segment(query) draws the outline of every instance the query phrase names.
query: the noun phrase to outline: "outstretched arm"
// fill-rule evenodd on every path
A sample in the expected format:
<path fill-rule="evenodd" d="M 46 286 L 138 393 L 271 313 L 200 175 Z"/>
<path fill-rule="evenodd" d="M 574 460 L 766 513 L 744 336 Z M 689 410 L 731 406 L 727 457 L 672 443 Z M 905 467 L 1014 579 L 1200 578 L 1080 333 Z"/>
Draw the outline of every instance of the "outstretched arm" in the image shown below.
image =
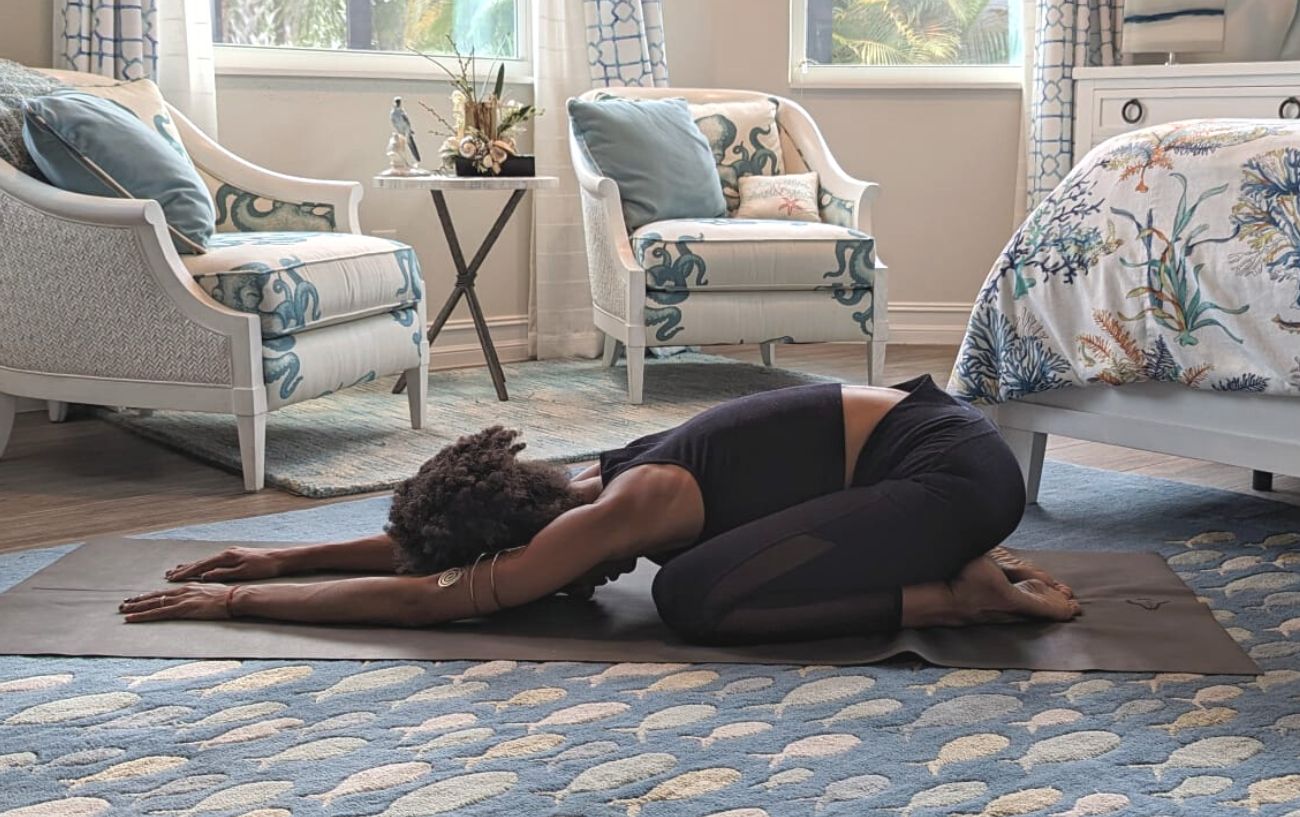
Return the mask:
<path fill-rule="evenodd" d="M 392 541 L 386 533 L 346 542 L 308 545 L 284 548 L 259 548 L 231 547 L 211 557 L 187 564 L 178 565 L 164 575 L 166 579 L 173 582 L 250 580 L 327 571 L 378 573 L 394 573 L 396 569 Z"/>

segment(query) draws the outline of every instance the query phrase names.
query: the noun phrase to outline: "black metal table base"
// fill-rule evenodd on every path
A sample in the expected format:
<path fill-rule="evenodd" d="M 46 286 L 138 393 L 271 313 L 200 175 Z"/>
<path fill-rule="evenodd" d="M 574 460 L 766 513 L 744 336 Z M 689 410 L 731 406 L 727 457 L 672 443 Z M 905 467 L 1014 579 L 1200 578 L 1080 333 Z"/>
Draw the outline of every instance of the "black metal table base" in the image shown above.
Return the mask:
<path fill-rule="evenodd" d="M 471 261 L 467 264 L 442 190 L 434 189 L 431 193 L 457 273 L 455 284 L 449 296 L 428 330 L 428 341 L 432 345 L 462 297 L 466 300 L 491 376 L 499 401 L 508 400 L 504 374 L 490 336 L 489 329 L 475 290 L 475 283 L 479 268 L 509 221 L 527 190 L 522 189 L 514 190 Z M 402 393 L 406 384 L 404 374 L 394 386 L 393 393 Z"/>

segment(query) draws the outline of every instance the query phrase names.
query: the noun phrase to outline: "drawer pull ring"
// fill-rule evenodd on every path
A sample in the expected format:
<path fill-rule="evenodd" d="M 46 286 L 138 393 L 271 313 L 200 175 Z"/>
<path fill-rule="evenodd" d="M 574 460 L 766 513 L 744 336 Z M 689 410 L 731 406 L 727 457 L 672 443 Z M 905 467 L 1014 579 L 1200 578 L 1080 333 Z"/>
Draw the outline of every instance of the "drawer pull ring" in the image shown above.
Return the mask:
<path fill-rule="evenodd" d="M 1127 101 L 1123 106 L 1121 110 L 1121 115 L 1124 121 L 1129 124 L 1136 124 L 1144 117 L 1144 107 L 1138 99 L 1134 98 Z M 1300 105 L 1300 100 L 1296 100 L 1297 104 Z"/>
<path fill-rule="evenodd" d="M 1286 119 L 1300 119 L 1300 100 L 1295 95 L 1284 100 L 1280 105 L 1278 111 L 1279 118 Z"/>

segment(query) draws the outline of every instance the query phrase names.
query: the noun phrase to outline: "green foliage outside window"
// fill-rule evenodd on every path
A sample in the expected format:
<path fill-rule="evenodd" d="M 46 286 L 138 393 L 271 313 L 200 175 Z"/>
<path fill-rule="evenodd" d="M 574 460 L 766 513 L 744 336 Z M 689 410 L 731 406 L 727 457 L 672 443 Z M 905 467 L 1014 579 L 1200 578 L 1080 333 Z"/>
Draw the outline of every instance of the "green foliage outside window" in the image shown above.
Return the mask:
<path fill-rule="evenodd" d="M 1006 64 L 1018 61 L 1020 49 L 1018 24 L 1009 13 L 1008 0 L 833 0 L 828 28 L 830 63 L 837 64 L 892 66 L 917 65 L 936 65 Z"/>

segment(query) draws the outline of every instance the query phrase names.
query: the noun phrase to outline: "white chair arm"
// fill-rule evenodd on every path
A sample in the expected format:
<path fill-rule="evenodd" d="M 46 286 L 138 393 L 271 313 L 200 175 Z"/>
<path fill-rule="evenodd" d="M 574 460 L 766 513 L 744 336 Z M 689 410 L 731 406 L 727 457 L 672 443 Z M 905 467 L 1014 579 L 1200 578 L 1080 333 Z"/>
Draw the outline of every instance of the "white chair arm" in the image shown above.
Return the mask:
<path fill-rule="evenodd" d="M 642 327 L 645 298 L 645 275 L 632 250 L 623 214 L 618 186 L 614 180 L 599 173 L 579 140 L 570 134 L 571 156 L 581 195 L 584 228 L 593 301 L 598 308 L 635 326 Z"/>
<path fill-rule="evenodd" d="M 321 180 L 285 175 L 255 165 L 235 155 L 207 136 L 177 110 L 168 106 L 190 157 L 200 172 L 217 183 L 212 190 L 218 206 L 219 230 L 223 209 L 229 219 L 235 217 L 229 212 L 237 205 L 230 201 L 241 195 L 246 198 L 272 200 L 274 212 L 264 225 L 236 221 L 235 228 L 240 231 L 299 229 L 315 231 L 360 232 L 358 210 L 363 188 L 358 182 Z"/>
<path fill-rule="evenodd" d="M 255 316 L 233 311 L 210 300 L 184 268 L 172 243 L 160 206 L 153 200 L 117 199 L 76 194 L 51 187 L 0 161 L 0 381 L 6 370 L 145 381 L 245 385 L 260 371 L 260 328 Z"/>
<path fill-rule="evenodd" d="M 818 173 L 822 196 L 821 207 L 824 221 L 858 229 L 872 235 L 871 205 L 879 190 L 878 184 L 856 179 L 844 171 L 832 154 L 822 134 L 806 110 L 793 101 L 782 99 L 779 116 L 779 124 L 799 152 L 808 169 Z"/>

